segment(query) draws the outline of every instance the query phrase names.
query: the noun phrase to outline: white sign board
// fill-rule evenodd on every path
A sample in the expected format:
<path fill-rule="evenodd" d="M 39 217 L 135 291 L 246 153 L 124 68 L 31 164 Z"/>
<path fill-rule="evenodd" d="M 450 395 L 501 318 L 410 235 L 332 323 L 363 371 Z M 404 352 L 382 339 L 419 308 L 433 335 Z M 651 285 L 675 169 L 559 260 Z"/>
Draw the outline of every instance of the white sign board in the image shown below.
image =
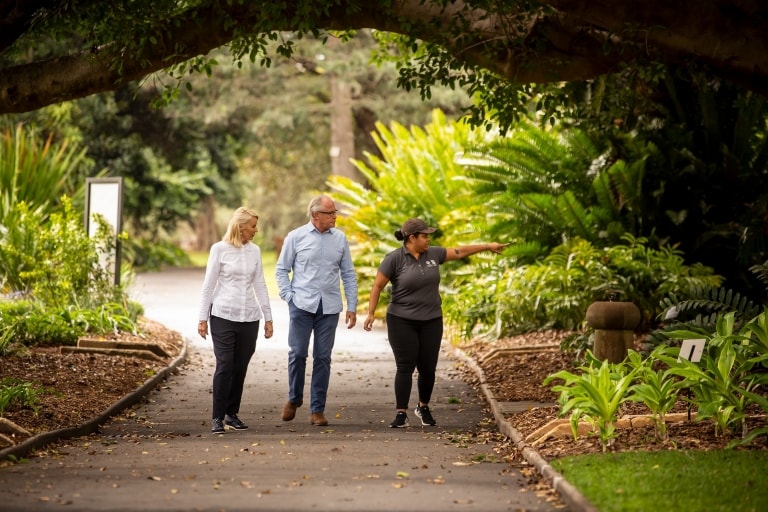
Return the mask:
<path fill-rule="evenodd" d="M 700 362 L 705 344 L 705 339 L 685 339 L 682 343 L 678 359 L 678 361 L 685 359 L 694 362 Z"/>
<path fill-rule="evenodd" d="M 101 254 L 101 260 L 107 271 L 114 276 L 114 285 L 120 285 L 120 241 L 118 236 L 121 231 L 122 205 L 122 177 L 115 178 L 86 178 L 86 201 L 85 226 L 89 236 L 94 236 L 97 232 L 99 226 L 94 217 L 96 213 L 101 216 L 107 224 L 111 226 L 115 237 L 113 254 Z"/>

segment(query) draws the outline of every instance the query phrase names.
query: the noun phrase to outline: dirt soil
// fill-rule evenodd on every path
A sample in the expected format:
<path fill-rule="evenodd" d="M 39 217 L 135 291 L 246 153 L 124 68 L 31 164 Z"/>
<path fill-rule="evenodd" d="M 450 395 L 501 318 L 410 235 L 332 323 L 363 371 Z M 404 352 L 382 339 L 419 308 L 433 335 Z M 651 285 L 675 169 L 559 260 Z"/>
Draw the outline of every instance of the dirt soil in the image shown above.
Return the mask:
<path fill-rule="evenodd" d="M 58 348 L 34 348 L 25 353 L 0 357 L 0 379 L 14 378 L 33 382 L 47 391 L 40 394 L 36 413 L 30 408 L 9 407 L 1 416 L 26 430 L 28 434 L 14 434 L 12 439 L 17 443 L 32 435 L 63 428 L 76 426 L 95 417 L 170 363 L 180 352 L 183 342 L 180 334 L 152 321 L 141 319 L 142 336 L 123 334 L 109 337 L 114 340 L 150 342 L 160 346 L 170 355 L 160 362 L 135 357 L 60 352 Z M 541 382 L 551 374 L 563 369 L 576 371 L 575 363 L 558 349 L 559 342 L 569 333 L 550 331 L 517 336 L 492 342 L 467 343 L 460 349 L 478 363 L 484 374 L 486 383 L 500 402 L 530 401 L 555 404 L 557 396 Z M 652 425 L 619 430 L 620 435 L 610 447 L 611 451 L 686 449 L 704 450 L 724 447 L 732 438 L 717 435 L 711 422 L 682 421 L 669 424 L 669 440 L 664 443 L 655 440 Z M 550 460 L 569 455 L 601 452 L 600 440 L 594 435 L 582 435 L 576 440 L 569 435 L 549 438 L 533 446 L 545 459 Z M 531 433 L 557 419 L 558 408 L 554 405 L 535 407 L 519 413 L 505 413 L 505 417 L 525 438 Z M 464 380 L 477 388 L 480 384 L 476 373 L 465 364 L 459 363 L 459 373 Z M 631 415 L 648 413 L 642 405 L 630 404 L 623 407 L 622 414 Z M 513 459 L 515 449 L 510 442 L 500 442 L 497 450 Z M 766 425 L 763 415 L 750 420 L 750 428 Z M 674 410 L 686 417 L 687 404 L 681 399 Z M 750 448 L 767 449 L 764 443 Z M 529 350 L 546 345 L 548 350 Z"/>
<path fill-rule="evenodd" d="M 150 343 L 159 346 L 169 356 L 157 361 L 134 356 L 108 355 L 93 353 L 73 353 L 63 352 L 57 347 L 38 347 L 22 350 L 17 353 L 0 357 L 0 380 L 15 379 L 25 382 L 32 382 L 37 391 L 36 411 L 29 407 L 10 406 L 0 416 L 26 430 L 30 435 L 18 434 L 10 436 L 17 443 L 33 435 L 69 427 L 75 427 L 96 417 L 127 394 L 135 390 L 158 371 L 168 366 L 180 353 L 183 347 L 182 335 L 144 317 L 139 319 L 140 335 L 123 333 L 100 336 L 103 340 L 114 341 Z"/>

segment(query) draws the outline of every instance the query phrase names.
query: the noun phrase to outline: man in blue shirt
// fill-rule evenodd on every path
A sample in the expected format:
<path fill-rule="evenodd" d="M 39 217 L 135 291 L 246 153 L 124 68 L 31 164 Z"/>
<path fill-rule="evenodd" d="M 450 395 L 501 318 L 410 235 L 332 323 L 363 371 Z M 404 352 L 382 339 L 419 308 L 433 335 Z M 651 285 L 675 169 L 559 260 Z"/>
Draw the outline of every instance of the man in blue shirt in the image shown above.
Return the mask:
<path fill-rule="evenodd" d="M 313 359 L 310 392 L 310 423 L 317 426 L 328 425 L 324 412 L 330 376 L 331 356 L 340 313 L 343 309 L 340 282 L 342 283 L 347 306 L 345 323 L 350 330 L 356 323 L 357 295 L 357 280 L 346 235 L 335 227 L 337 211 L 333 199 L 321 194 L 310 201 L 307 212 L 309 223 L 290 232 L 286 237 L 276 265 L 276 278 L 280 297 L 288 303 L 290 318 L 288 337 L 289 352 L 288 363 L 289 396 L 282 412 L 282 420 L 289 421 L 295 417 L 296 411 L 303 403 L 306 361 L 308 354 L 310 338 L 314 332 Z"/>

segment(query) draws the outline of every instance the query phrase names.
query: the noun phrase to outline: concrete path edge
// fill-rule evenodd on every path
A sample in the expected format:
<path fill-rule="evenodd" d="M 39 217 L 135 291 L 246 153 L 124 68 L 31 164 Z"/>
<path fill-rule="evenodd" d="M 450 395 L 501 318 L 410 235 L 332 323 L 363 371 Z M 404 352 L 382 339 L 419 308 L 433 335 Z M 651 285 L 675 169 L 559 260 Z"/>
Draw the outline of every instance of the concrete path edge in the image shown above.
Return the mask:
<path fill-rule="evenodd" d="M 535 449 L 526 443 L 521 433 L 506 420 L 497 401 L 488 385 L 482 368 L 470 357 L 456 346 L 453 351 L 455 356 L 470 367 L 474 371 L 478 378 L 482 392 L 490 406 L 500 433 L 511 439 L 514 445 L 521 453 L 526 461 L 533 466 L 559 494 L 573 512 L 598 512 L 597 508 L 592 504 L 571 484 L 548 463 Z"/>
<path fill-rule="evenodd" d="M 99 426 L 105 423 L 112 417 L 142 400 L 146 396 L 162 382 L 166 380 L 186 359 L 188 355 L 188 342 L 184 339 L 181 352 L 170 364 L 142 383 L 138 388 L 121 399 L 92 419 L 76 427 L 69 427 L 39 434 L 32 437 L 19 444 L 0 450 L 0 460 L 11 458 L 20 459 L 32 451 L 41 448 L 58 441 L 92 434 L 98 430 Z"/>

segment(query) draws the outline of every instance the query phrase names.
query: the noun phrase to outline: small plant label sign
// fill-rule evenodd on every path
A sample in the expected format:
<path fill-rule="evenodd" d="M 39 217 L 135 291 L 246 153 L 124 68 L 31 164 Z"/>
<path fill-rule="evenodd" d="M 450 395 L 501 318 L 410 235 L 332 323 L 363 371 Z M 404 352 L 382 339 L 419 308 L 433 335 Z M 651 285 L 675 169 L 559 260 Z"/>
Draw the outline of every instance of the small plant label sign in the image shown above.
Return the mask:
<path fill-rule="evenodd" d="M 696 363 L 700 361 L 702 356 L 705 343 L 705 339 L 684 339 L 682 343 L 679 355 L 678 360 L 687 359 L 688 361 Z"/>

